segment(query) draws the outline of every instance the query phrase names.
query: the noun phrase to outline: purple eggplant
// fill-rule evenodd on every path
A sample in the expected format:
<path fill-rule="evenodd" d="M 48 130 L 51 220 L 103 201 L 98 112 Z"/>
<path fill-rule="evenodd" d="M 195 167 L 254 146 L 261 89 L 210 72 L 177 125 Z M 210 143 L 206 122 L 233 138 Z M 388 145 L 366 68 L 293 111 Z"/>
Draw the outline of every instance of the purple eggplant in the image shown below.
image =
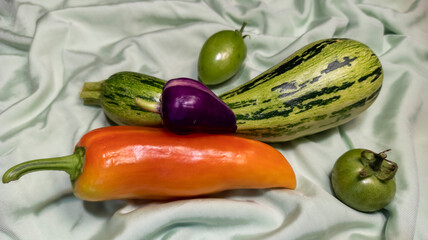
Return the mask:
<path fill-rule="evenodd" d="M 168 81 L 165 85 L 159 102 L 148 101 L 138 98 L 136 100 L 136 104 L 140 107 L 148 111 L 155 112 L 161 114 L 163 125 L 172 132 L 183 135 L 196 132 L 219 133 L 234 133 L 237 128 L 235 115 L 230 108 L 207 87 L 199 81 L 187 78 L 177 78 Z"/>

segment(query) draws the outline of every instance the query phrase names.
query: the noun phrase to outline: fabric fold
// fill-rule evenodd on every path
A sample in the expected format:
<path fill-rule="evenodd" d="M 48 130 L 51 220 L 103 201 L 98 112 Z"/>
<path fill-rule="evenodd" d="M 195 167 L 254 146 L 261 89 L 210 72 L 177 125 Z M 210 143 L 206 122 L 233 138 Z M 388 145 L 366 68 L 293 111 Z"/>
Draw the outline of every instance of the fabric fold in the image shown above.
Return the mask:
<path fill-rule="evenodd" d="M 427 1 L 338 0 L 316 1 L 226 1 L 197 0 L 185 1 L 121 1 L 113 0 L 75 1 L 0 1 L 0 175 L 12 166 L 27 160 L 71 154 L 76 143 L 88 130 L 113 124 L 106 117 L 101 108 L 84 105 L 79 96 L 83 83 L 100 81 L 119 71 L 135 71 L 166 80 L 179 77 L 197 78 L 197 58 L 204 41 L 216 31 L 239 29 L 244 20 L 248 23 L 245 30 L 248 53 L 242 69 L 227 83 L 211 88 L 218 95 L 248 81 L 310 42 L 331 37 L 353 38 L 369 46 L 380 58 L 384 71 L 384 83 L 378 98 L 372 106 L 354 120 L 339 127 L 288 142 L 271 144 L 286 157 L 297 173 L 298 189 L 235 190 L 191 199 L 172 201 L 123 201 L 85 202 L 73 196 L 68 175 L 60 172 L 32 173 L 16 182 L 0 185 L 0 239 L 9 239 L 264 239 L 427 239 L 427 177 L 428 165 L 424 159 L 428 150 L 426 141 L 428 88 L 428 26 Z M 351 147 L 366 148 L 378 152 L 391 148 L 388 157 L 399 164 L 397 176 L 397 193 L 392 203 L 379 212 L 368 214 L 352 210 L 335 197 L 330 186 L 330 173 L 336 159 Z"/>

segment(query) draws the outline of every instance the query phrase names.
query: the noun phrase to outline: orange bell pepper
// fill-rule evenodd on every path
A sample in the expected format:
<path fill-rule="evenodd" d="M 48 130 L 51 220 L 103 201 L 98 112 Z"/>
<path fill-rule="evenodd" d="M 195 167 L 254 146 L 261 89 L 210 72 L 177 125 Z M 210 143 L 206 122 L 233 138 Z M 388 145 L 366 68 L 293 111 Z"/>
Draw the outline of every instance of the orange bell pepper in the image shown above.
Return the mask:
<path fill-rule="evenodd" d="M 272 147 L 264 143 L 231 135 L 209 134 L 202 133 L 187 135 L 177 135 L 160 128 L 124 126 L 114 126 L 96 129 L 89 132 L 83 136 L 76 146 L 74 154 L 67 156 L 55 158 L 33 160 L 16 165 L 7 171 L 3 177 L 3 184 L 18 179 L 23 175 L 30 172 L 42 170 L 62 170 L 69 173 L 75 195 L 82 199 L 90 201 L 98 201 L 114 199 L 162 199 L 198 196 L 233 189 L 285 188 L 294 189 L 296 185 L 296 179 L 294 171 L 283 155 Z"/>

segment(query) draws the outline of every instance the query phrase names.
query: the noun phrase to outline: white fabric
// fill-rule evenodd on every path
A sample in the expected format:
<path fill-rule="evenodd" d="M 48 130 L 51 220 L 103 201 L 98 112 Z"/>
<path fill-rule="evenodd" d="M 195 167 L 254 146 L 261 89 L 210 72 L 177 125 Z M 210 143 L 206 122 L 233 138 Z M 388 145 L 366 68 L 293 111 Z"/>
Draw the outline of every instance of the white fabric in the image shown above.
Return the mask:
<path fill-rule="evenodd" d="M 119 71 L 136 71 L 167 80 L 176 77 L 197 77 L 197 58 L 203 42 L 213 33 L 225 29 L 238 29 L 244 20 L 248 22 L 244 32 L 252 37 L 246 39 L 248 55 L 243 68 L 231 81 L 213 89 L 218 95 L 249 80 L 312 41 L 332 37 L 352 38 L 369 45 L 380 58 L 385 74 L 383 87 L 377 101 L 356 119 L 340 127 L 289 142 L 271 144 L 286 156 L 297 174 L 298 186 L 296 190 L 235 190 L 194 199 L 162 202 L 154 201 L 110 201 L 95 203 L 82 201 L 72 195 L 68 176 L 61 172 L 32 173 L 16 182 L 0 185 L 0 239 L 127 239 L 401 239 L 428 239 L 428 176 L 428 142 L 427 138 L 428 100 L 428 5 L 426 0 L 399 1 L 395 0 L 255 1 L 198 0 L 178 1 L 122 1 L 112 0 L 66 1 L 0 0 L 0 173 L 18 163 L 32 159 L 68 155 L 81 136 L 88 130 L 110 125 L 100 108 L 84 106 L 79 98 L 80 89 L 84 82 L 102 80 Z M 372 214 L 362 213 L 349 208 L 334 197 L 330 188 L 329 175 L 335 161 L 342 153 L 353 147 L 367 148 L 377 152 L 390 148 L 389 159 L 399 163 L 397 177 L 397 193 L 392 203 L 383 210 Z"/>

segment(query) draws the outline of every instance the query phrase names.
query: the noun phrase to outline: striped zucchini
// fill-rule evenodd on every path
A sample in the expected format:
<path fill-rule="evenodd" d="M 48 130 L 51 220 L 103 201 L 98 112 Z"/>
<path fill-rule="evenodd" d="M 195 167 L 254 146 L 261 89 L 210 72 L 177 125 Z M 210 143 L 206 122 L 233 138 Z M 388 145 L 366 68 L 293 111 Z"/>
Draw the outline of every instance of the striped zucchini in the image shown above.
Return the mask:
<path fill-rule="evenodd" d="M 115 123 L 122 125 L 161 126 L 162 122 L 161 118 L 158 114 L 141 109 L 135 103 L 136 96 L 137 97 L 150 101 L 159 101 L 165 81 L 151 76 L 132 72 L 120 72 L 110 76 L 107 80 L 96 82 L 88 82 L 84 84 L 80 94 L 80 97 L 86 105 L 98 105 L 102 107 L 106 116 Z"/>
<path fill-rule="evenodd" d="M 374 102 L 380 91 L 383 79 L 383 71 L 380 61 L 370 48 L 360 42 L 350 39 L 332 38 L 314 42 L 302 48 L 281 62 L 246 83 L 219 96 L 232 110 L 236 116 L 238 129 L 237 134 L 244 137 L 251 138 L 267 142 L 274 142 L 287 141 L 335 127 L 349 121 L 354 118 L 366 109 Z M 108 117 L 120 124 L 157 126 L 161 124 L 161 118 L 156 114 L 139 109 L 134 102 L 135 97 L 141 97 L 149 101 L 158 102 L 165 81 L 149 76 L 136 73 L 126 72 L 114 75 L 104 82 L 96 83 L 94 92 L 83 90 L 81 96 L 87 104 L 98 104 L 102 106 Z M 101 95 L 98 97 L 88 97 L 91 95 Z"/>
<path fill-rule="evenodd" d="M 356 40 L 334 38 L 317 41 L 302 48 L 278 64 L 259 75 L 249 82 L 220 96 L 225 103 L 230 106 L 236 116 L 238 128 L 237 133 L 243 136 L 269 142 L 285 141 L 315 133 L 337 126 L 349 121 L 365 110 L 374 102 L 380 91 L 383 79 L 383 71 L 380 61 L 370 48 Z"/>

